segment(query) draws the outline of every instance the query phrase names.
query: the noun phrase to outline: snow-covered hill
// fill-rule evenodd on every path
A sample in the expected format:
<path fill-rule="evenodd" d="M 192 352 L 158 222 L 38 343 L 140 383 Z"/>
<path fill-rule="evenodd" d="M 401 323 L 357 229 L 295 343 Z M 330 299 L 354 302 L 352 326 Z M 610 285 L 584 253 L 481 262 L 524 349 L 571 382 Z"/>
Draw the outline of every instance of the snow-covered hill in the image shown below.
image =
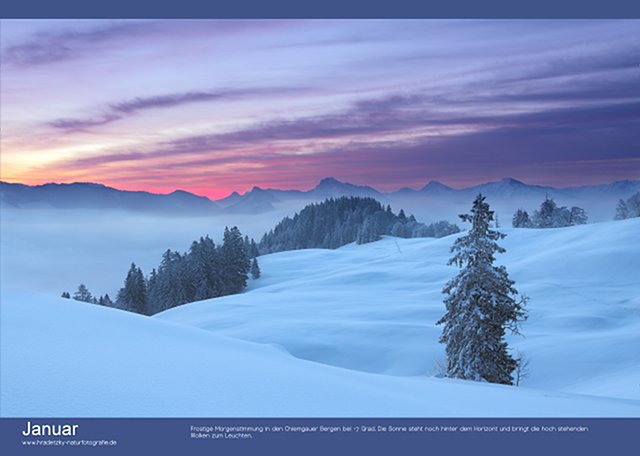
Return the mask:
<path fill-rule="evenodd" d="M 263 277 L 253 282 L 246 293 L 174 308 L 157 317 L 202 328 L 222 335 L 280 346 L 296 357 L 356 370 L 397 375 L 429 375 L 437 372 L 437 366 L 444 358 L 443 346 L 437 342 L 442 329 L 434 324 L 444 313 L 442 289 L 446 281 L 456 274 L 456 268 L 446 265 L 453 237 L 438 239 L 387 239 L 364 246 L 350 245 L 337 250 L 310 250 L 279 253 L 260 258 Z M 523 326 L 524 337 L 512 337 L 510 343 L 529 360 L 530 375 L 521 384 L 531 387 L 616 397 L 640 399 L 640 219 L 557 229 L 502 229 L 508 236 L 502 243 L 508 251 L 497 259 L 505 264 L 519 291 L 529 297 L 529 319 Z"/>
<path fill-rule="evenodd" d="M 424 377 L 402 377 L 364 373 L 297 359 L 274 347 L 225 337 L 195 328 L 83 303 L 40 295 L 8 292 L 2 289 L 2 307 L 0 416 L 79 417 L 270 417 L 437 416 L 640 416 L 640 401 L 616 400 L 503 386 Z"/>
<path fill-rule="evenodd" d="M 522 329 L 527 338 L 513 338 L 512 343 L 530 359 L 530 375 L 519 388 L 431 377 L 442 350 L 434 321 L 443 313 L 440 288 L 456 270 L 445 265 L 452 238 L 399 240 L 390 238 L 364 246 L 350 245 L 335 251 L 309 250 L 276 254 L 260 258 L 264 275 L 241 295 L 186 305 L 152 318 L 11 288 L 11 284 L 3 283 L 0 298 L 1 416 L 472 416 L 640 416 L 638 348 L 640 344 L 640 305 L 638 287 L 640 219 L 552 230 L 509 230 L 504 244 L 509 252 L 502 257 L 519 289 L 531 297 L 530 319 Z"/>

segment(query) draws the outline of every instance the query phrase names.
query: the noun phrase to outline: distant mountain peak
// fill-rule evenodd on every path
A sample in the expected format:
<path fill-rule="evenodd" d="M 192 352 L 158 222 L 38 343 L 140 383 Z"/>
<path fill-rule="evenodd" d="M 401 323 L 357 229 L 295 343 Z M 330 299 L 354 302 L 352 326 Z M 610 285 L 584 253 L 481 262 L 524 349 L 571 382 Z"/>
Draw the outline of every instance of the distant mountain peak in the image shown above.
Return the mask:
<path fill-rule="evenodd" d="M 368 186 L 355 185 L 355 184 L 340 181 L 333 177 L 326 177 L 321 180 L 317 186 L 308 192 L 312 194 L 328 196 L 343 196 L 347 195 L 354 196 L 372 196 L 380 193 L 378 191 Z"/>
<path fill-rule="evenodd" d="M 511 177 L 505 177 L 498 182 L 511 185 L 527 185 L 523 182 L 518 180 Z"/>
<path fill-rule="evenodd" d="M 204 200 L 211 201 L 210 199 L 204 196 L 197 195 L 188 191 L 178 189 L 167 195 L 167 196 L 180 198 L 184 200 L 188 199 L 197 200 Z M 164 196 L 161 194 L 157 196 Z"/>
<path fill-rule="evenodd" d="M 340 185 L 344 185 L 346 184 L 332 177 L 327 177 L 322 179 L 321 179 L 317 187 L 328 186 Z"/>
<path fill-rule="evenodd" d="M 440 182 L 435 180 L 430 180 L 421 190 L 425 191 L 444 190 L 452 190 L 452 188 Z"/>

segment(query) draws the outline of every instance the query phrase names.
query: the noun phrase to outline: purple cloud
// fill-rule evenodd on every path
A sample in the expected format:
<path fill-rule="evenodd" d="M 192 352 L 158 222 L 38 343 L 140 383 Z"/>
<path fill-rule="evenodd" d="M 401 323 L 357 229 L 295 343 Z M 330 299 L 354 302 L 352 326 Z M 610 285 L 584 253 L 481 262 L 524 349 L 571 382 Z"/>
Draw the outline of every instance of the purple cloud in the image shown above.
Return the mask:
<path fill-rule="evenodd" d="M 89 49 L 115 39 L 128 37 L 132 38 L 151 31 L 152 26 L 150 22 L 128 21 L 124 22 L 111 22 L 106 24 L 102 23 L 98 26 L 87 30 L 66 30 L 59 32 L 38 33 L 27 41 L 9 46 L 4 50 L 2 58 L 5 63 L 10 64 L 27 66 L 49 64 L 86 55 Z"/>
<path fill-rule="evenodd" d="M 121 119 L 123 117 L 111 114 L 110 114 L 98 118 L 76 119 L 57 119 L 48 123 L 48 125 L 54 128 L 69 131 L 83 131 L 88 128 L 107 124 Z"/>
<path fill-rule="evenodd" d="M 305 88 L 297 87 L 295 88 L 255 88 L 208 91 L 199 91 L 144 97 L 138 97 L 128 100 L 109 104 L 107 109 L 112 112 L 98 117 L 67 119 L 57 119 L 46 124 L 51 127 L 72 132 L 78 131 L 90 127 L 102 126 L 121 119 L 126 116 L 132 115 L 145 110 L 177 107 L 186 104 L 216 101 L 226 99 L 248 99 L 255 97 L 282 95 L 289 95 L 309 90 Z"/>

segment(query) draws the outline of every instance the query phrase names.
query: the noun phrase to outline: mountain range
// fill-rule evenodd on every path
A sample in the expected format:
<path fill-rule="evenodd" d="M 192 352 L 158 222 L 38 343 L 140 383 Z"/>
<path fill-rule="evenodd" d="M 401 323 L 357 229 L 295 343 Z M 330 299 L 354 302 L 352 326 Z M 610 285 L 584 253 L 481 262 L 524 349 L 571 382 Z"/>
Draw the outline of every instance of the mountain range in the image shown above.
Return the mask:
<path fill-rule="evenodd" d="M 34 186 L 19 184 L 0 182 L 0 203 L 2 207 L 27 208 L 122 210 L 158 213 L 171 213 L 179 215 L 215 214 L 221 210 L 220 206 L 208 198 L 200 196 L 181 190 L 177 190 L 169 194 L 157 194 L 141 191 L 128 191 L 120 190 L 100 184 L 92 183 L 77 183 L 63 184 L 51 183 Z"/>
<path fill-rule="evenodd" d="M 474 196 L 479 193 L 486 195 L 490 205 L 504 218 L 510 218 L 516 209 L 521 208 L 533 212 L 546 197 L 552 198 L 561 206 L 578 206 L 586 209 L 591 221 L 610 220 L 613 216 L 617 201 L 640 191 L 640 180 L 625 180 L 604 184 L 563 188 L 527 184 L 511 177 L 470 187 L 456 189 L 433 180 L 418 190 L 405 188 L 392 192 L 381 192 L 371 187 L 355 185 L 329 177 L 321 180 L 317 186 L 307 191 L 254 188 L 243 194 L 235 192 L 222 199 L 214 200 L 180 190 L 167 194 L 157 194 L 141 191 L 125 191 L 94 183 L 48 184 L 33 186 L 0 182 L 0 204 L 6 208 L 111 209 L 170 215 L 260 214 L 276 210 L 295 211 L 310 203 L 343 196 L 356 196 L 371 197 L 391 206 L 396 212 L 401 208 L 426 222 L 442 219 L 456 221 L 458 213 L 467 211 Z"/>

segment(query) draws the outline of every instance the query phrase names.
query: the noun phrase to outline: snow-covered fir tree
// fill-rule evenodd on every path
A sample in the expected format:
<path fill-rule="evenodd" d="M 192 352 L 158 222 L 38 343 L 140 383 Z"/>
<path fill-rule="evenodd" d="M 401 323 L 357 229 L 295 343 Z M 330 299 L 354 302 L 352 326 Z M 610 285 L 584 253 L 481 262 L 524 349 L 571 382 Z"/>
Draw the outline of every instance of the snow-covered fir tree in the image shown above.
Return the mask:
<path fill-rule="evenodd" d="M 585 210 L 579 207 L 573 206 L 570 211 L 569 223 L 571 226 L 585 224 L 587 223 L 588 217 Z"/>
<path fill-rule="evenodd" d="M 631 218 L 640 217 L 640 192 L 637 192 L 630 197 L 626 200 L 620 199 L 617 205 L 614 220 L 621 220 Z"/>
<path fill-rule="evenodd" d="M 93 301 L 93 297 L 89 290 L 88 289 L 84 284 L 80 284 L 77 291 L 73 294 L 73 299 L 79 301 L 92 303 Z"/>
<path fill-rule="evenodd" d="M 141 269 L 132 263 L 124 283 L 124 287 L 119 290 L 116 302 L 116 307 L 129 311 L 142 314 L 148 314 L 147 301 L 147 292 L 145 279 Z"/>
<path fill-rule="evenodd" d="M 637 192 L 627 199 L 627 205 L 629 209 L 629 217 L 640 217 L 640 192 Z"/>
<path fill-rule="evenodd" d="M 436 323 L 444 325 L 440 341 L 446 345 L 447 377 L 504 384 L 513 384 L 513 373 L 519 362 L 511 356 L 504 337 L 507 330 L 518 334 L 518 324 L 526 318 L 525 306 L 527 299 L 523 297 L 516 301 L 517 291 L 504 266 L 494 266 L 495 254 L 506 251 L 495 242 L 506 236 L 489 228 L 494 216 L 481 193 L 476 197 L 470 214 L 459 215 L 461 219 L 472 224 L 470 231 L 457 239 L 450 250 L 454 255 L 448 263 L 461 268 L 459 274 L 447 283 L 443 291 L 447 296 L 445 300 L 446 314 Z"/>
<path fill-rule="evenodd" d="M 109 307 L 113 307 L 114 305 L 109 295 L 107 294 L 103 295 L 105 296 L 100 296 L 97 303 L 100 305 L 106 306 Z"/>
<path fill-rule="evenodd" d="M 367 217 L 359 228 L 358 233 L 356 239 L 356 244 L 364 244 L 377 241 L 381 239 L 380 233 L 381 229 L 375 217 Z"/>
<path fill-rule="evenodd" d="M 532 223 L 526 210 L 518 209 L 514 215 L 512 221 L 512 226 L 515 228 L 528 228 L 532 227 Z"/>
<path fill-rule="evenodd" d="M 214 242 L 208 236 L 200 238 L 199 242 L 193 242 L 190 250 L 186 258 L 186 263 L 189 270 L 189 280 L 192 285 L 188 287 L 191 291 L 187 297 L 189 302 L 213 298 L 220 295 L 220 288 L 219 255 Z"/>
<path fill-rule="evenodd" d="M 250 272 L 252 279 L 256 279 L 260 278 L 261 274 L 260 268 L 256 257 L 255 256 L 252 260 L 251 265 Z"/>
<path fill-rule="evenodd" d="M 189 302 L 188 295 L 188 290 L 187 263 L 185 259 L 185 255 L 167 249 L 163 254 L 161 262 L 157 270 L 152 272 L 147 281 L 148 289 L 149 314 L 154 314 L 185 303 Z"/>
<path fill-rule="evenodd" d="M 627 205 L 625 200 L 624 199 L 620 199 L 616 208 L 615 216 L 614 219 L 617 220 L 623 220 L 629 218 L 630 213 Z"/>
<path fill-rule="evenodd" d="M 557 205 L 553 199 L 547 197 L 543 202 L 540 207 L 540 209 L 534 212 L 533 223 L 536 228 L 550 228 L 555 227 L 558 223 L 559 214 Z"/>
<path fill-rule="evenodd" d="M 260 255 L 259 252 L 258 247 L 254 239 L 250 239 L 249 237 L 245 235 L 244 240 L 245 249 L 247 254 L 249 258 L 254 258 Z"/>
<path fill-rule="evenodd" d="M 239 293 L 246 287 L 248 275 L 250 267 L 250 261 L 241 234 L 237 226 L 230 229 L 226 226 L 223 237 L 223 244 L 220 251 L 220 261 L 222 280 L 222 295 L 226 295 Z"/>
<path fill-rule="evenodd" d="M 65 291 L 61 295 L 62 298 L 69 299 L 71 298 L 70 293 Z"/>

